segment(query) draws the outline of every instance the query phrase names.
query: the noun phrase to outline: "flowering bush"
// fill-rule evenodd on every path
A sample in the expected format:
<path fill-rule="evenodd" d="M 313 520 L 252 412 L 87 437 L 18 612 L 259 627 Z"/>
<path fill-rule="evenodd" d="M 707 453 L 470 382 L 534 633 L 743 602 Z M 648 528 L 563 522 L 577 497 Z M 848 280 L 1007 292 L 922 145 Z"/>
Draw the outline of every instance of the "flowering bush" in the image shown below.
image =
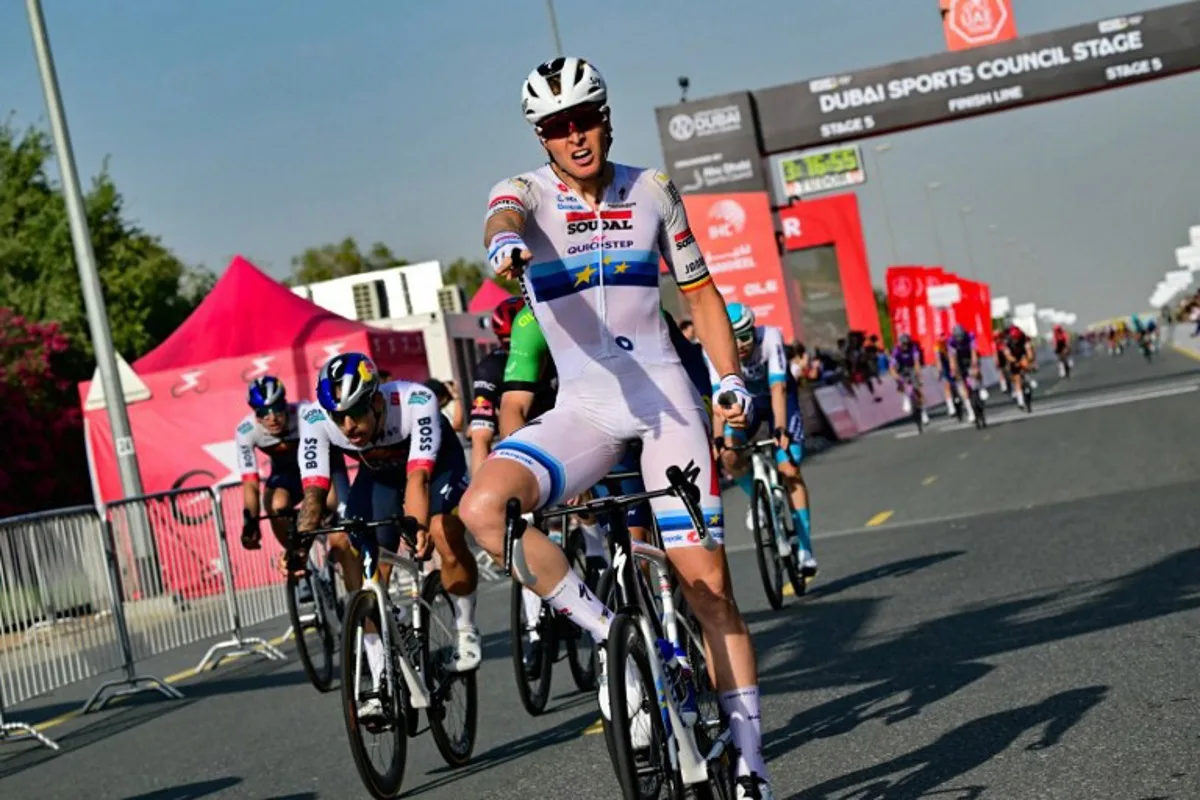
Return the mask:
<path fill-rule="evenodd" d="M 82 418 L 74 383 L 56 370 L 56 363 L 69 352 L 70 342 L 57 323 L 33 322 L 7 308 L 0 308 L 0 443 L 0 517 L 87 502 L 90 496 L 83 437 Z"/>

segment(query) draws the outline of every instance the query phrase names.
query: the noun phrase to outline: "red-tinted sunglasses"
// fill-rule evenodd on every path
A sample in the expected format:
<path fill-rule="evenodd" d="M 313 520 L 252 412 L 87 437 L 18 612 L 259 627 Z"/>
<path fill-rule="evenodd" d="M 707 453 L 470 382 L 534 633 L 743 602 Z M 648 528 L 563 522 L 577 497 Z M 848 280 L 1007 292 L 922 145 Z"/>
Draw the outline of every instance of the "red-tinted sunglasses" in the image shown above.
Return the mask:
<path fill-rule="evenodd" d="M 537 126 L 538 133 L 544 138 L 549 139 L 565 138 L 575 131 L 585 132 L 605 124 L 606 116 L 602 109 L 595 107 L 581 107 L 559 113 L 545 119 Z"/>

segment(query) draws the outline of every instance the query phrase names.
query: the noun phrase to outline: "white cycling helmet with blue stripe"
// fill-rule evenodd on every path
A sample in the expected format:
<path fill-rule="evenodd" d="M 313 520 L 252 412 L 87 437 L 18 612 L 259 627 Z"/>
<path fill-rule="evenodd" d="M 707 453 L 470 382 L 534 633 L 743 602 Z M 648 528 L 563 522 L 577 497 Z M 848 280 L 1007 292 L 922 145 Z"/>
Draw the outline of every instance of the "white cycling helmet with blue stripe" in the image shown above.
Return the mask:
<path fill-rule="evenodd" d="M 754 335 L 755 327 L 755 317 L 751 308 L 741 303 L 732 303 L 727 305 L 727 310 L 735 337 L 741 339 L 749 339 Z"/>

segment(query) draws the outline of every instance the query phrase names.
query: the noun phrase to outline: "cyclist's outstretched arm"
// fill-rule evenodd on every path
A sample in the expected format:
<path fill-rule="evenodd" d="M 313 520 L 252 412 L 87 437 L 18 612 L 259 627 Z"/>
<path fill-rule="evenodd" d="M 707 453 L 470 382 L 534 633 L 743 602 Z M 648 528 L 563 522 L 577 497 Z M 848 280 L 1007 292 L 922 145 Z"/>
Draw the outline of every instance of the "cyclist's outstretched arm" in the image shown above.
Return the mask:
<path fill-rule="evenodd" d="M 527 214 L 535 209 L 536 200 L 527 183 L 509 179 L 498 183 L 490 193 L 488 210 L 485 224 L 484 243 L 492 269 L 504 277 L 512 277 L 512 256 L 515 251 L 527 259 L 531 255 L 523 240 Z"/>

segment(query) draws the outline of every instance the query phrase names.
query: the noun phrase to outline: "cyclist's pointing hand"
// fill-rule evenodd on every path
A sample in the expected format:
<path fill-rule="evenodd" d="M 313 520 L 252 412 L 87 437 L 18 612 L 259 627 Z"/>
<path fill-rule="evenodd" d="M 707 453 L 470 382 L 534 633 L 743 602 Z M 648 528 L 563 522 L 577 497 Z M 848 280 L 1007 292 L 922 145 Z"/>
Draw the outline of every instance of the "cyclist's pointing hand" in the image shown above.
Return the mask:
<path fill-rule="evenodd" d="M 488 249 L 488 256 L 489 262 L 496 274 L 502 278 L 515 279 L 519 278 L 523 271 L 524 267 L 532 257 L 532 253 L 519 234 L 510 232 L 500 232 L 492 239 Z"/>

